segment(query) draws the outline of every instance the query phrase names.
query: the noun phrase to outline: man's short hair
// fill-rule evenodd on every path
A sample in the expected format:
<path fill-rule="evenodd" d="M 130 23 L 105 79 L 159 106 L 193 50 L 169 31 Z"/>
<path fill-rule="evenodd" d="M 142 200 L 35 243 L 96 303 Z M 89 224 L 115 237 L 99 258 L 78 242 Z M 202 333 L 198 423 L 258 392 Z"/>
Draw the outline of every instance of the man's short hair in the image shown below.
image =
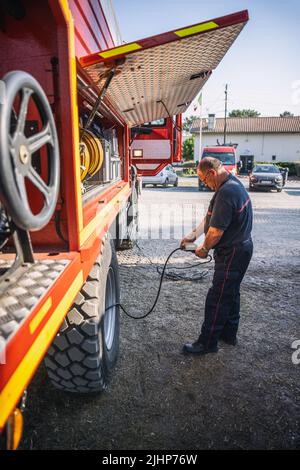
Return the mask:
<path fill-rule="evenodd" d="M 213 169 L 217 171 L 222 167 L 222 162 L 218 159 L 211 157 L 205 157 L 199 162 L 198 166 L 198 170 L 202 172 L 201 173 L 205 174 L 208 170 Z"/>

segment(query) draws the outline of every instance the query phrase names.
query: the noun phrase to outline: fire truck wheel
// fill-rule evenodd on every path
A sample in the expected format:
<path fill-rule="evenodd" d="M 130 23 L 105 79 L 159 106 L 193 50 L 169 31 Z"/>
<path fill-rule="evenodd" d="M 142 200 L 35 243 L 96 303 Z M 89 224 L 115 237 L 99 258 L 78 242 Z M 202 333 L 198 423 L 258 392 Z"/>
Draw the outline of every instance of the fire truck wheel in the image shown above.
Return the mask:
<path fill-rule="evenodd" d="M 20 71 L 13 71 L 5 75 L 3 79 L 5 99 L 0 105 L 0 186 L 1 198 L 15 224 L 25 230 L 38 230 L 45 226 L 51 218 L 55 209 L 59 189 L 60 173 L 60 162 L 58 141 L 55 123 L 51 107 L 45 93 L 37 80 L 27 73 Z M 34 213 L 30 207 L 26 183 L 29 181 L 40 192 L 43 202 L 43 206 L 38 213 Z M 48 162 L 48 182 L 46 183 L 39 173 L 34 167 L 32 157 L 42 150 Z M 38 132 L 30 136 L 26 135 L 26 123 L 30 114 L 29 110 L 35 109 L 41 128 Z M 20 102 L 18 115 L 15 111 L 15 104 L 18 97 Z"/>
<path fill-rule="evenodd" d="M 119 348 L 119 306 L 106 310 L 109 306 L 119 303 L 119 278 L 117 258 L 113 244 L 108 235 L 104 242 L 102 254 L 97 259 L 86 281 L 78 295 L 71 309 L 64 320 L 45 358 L 45 362 L 49 378 L 55 387 L 68 392 L 86 393 L 103 391 L 107 386 L 112 372 L 117 360 Z"/>

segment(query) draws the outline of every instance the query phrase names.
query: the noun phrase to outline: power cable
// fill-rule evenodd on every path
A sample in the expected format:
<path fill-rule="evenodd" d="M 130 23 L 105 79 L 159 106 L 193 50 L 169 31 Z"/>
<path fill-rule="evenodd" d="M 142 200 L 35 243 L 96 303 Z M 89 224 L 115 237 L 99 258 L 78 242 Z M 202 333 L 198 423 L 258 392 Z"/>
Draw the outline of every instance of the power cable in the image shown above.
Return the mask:
<path fill-rule="evenodd" d="M 167 258 L 161 271 L 162 272 L 158 271 L 160 275 L 160 280 L 158 289 L 156 297 L 152 306 L 149 311 L 147 311 L 144 315 L 140 316 L 135 316 L 129 313 L 126 309 L 121 303 L 117 303 L 107 307 L 105 311 L 107 311 L 115 307 L 120 307 L 123 312 L 130 318 L 137 320 L 145 318 L 152 313 L 155 308 L 159 298 L 161 290 L 163 280 L 166 274 L 167 265 L 170 259 L 176 251 L 182 250 L 181 248 L 177 248 L 171 252 Z M 208 256 L 208 259 L 204 262 L 197 263 L 196 265 L 193 265 L 193 267 L 211 262 L 212 258 L 211 256 Z M 183 279 L 178 275 L 169 276 L 171 279 L 176 280 Z M 186 266 L 188 267 L 176 268 L 179 269 L 190 269 L 192 265 Z M 138 245 L 136 242 L 136 246 L 142 251 Z M 201 280 L 205 276 L 202 275 Z M 189 280 L 195 280 L 194 278 Z M 151 260 L 151 264 L 153 264 L 152 262 Z"/>

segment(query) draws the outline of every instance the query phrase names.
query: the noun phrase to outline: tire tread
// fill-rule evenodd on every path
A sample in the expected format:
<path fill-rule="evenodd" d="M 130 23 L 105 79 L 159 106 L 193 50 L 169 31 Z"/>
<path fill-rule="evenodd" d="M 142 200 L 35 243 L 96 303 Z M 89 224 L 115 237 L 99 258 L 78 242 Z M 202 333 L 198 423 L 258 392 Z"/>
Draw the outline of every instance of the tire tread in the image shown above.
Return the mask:
<path fill-rule="evenodd" d="M 107 386 L 107 378 L 103 370 L 99 356 L 99 338 L 98 325 L 96 322 L 98 319 L 98 282 L 101 269 L 101 261 L 102 255 L 99 255 L 86 281 L 65 318 L 58 333 L 54 339 L 45 357 L 45 363 L 50 381 L 55 387 L 65 391 L 78 393 L 97 392 L 104 390 Z"/>

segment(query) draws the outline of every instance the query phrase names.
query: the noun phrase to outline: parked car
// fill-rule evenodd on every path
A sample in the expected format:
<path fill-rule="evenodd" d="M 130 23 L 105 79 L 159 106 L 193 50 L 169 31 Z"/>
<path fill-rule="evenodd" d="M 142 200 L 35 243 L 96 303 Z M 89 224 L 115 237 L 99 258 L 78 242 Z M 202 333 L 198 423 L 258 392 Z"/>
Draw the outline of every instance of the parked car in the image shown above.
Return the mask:
<path fill-rule="evenodd" d="M 166 187 L 170 184 L 177 188 L 178 184 L 178 177 L 172 165 L 167 165 L 162 171 L 157 174 L 158 175 L 152 176 L 142 177 L 142 187 L 144 187 L 149 184 L 153 185 L 154 186 L 161 185 L 165 187 Z"/>
<path fill-rule="evenodd" d="M 276 165 L 270 164 L 259 164 L 254 167 L 252 171 L 249 175 L 249 191 L 252 191 L 258 188 L 265 189 L 276 189 L 278 193 L 282 191 L 283 183 L 283 177 L 279 169 Z"/>
<path fill-rule="evenodd" d="M 281 174 L 283 178 L 283 185 L 284 187 L 286 183 L 288 178 L 289 168 L 282 167 L 278 167 Z"/>

